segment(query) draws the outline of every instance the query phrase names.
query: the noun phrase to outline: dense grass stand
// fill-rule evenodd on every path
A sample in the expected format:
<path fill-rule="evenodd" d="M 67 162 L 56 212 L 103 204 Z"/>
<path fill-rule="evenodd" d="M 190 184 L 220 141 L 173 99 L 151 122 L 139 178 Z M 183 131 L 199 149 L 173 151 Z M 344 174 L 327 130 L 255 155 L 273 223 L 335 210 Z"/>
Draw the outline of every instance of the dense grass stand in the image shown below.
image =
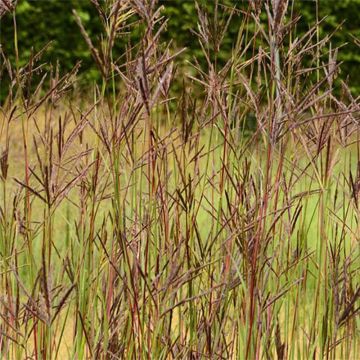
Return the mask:
<path fill-rule="evenodd" d="M 80 12 L 72 15 L 99 71 L 101 81 L 87 85 L 87 91 L 80 91 L 76 83 L 81 74 L 81 63 L 65 74 L 55 62 L 47 73 L 40 62 L 47 45 L 38 53 L 32 50 L 26 65 L 20 59 L 21 45 L 18 41 L 17 10 L 10 0 L 1 0 L 1 15 L 13 18 L 15 61 L 11 61 L 3 51 L 0 76 L 8 81 L 7 96 L 0 113 L 0 358 L 9 359 L 360 359 L 360 278 L 359 274 L 360 236 L 360 178 L 359 99 L 351 91 L 336 56 L 342 51 L 331 46 L 331 34 L 321 37 L 318 22 L 299 38 L 293 1 L 250 1 L 245 10 L 215 1 L 211 17 L 204 6 L 196 5 L 198 25 L 192 32 L 203 53 L 195 55 L 164 41 L 170 19 L 163 17 L 164 9 L 155 0 L 93 1 L 103 28 L 98 37 L 90 37 Z M 221 56 L 223 39 L 236 18 L 242 20 L 228 60 Z M 134 30 L 140 34 L 138 43 L 127 42 L 125 54 L 115 57 L 114 46 Z"/>

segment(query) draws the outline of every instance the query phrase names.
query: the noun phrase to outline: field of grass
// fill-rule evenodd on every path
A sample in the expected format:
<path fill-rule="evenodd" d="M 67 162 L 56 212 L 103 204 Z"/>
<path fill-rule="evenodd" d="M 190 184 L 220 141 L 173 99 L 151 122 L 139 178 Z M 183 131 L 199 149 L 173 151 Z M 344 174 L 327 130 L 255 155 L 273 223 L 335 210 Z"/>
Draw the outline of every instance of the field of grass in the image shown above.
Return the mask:
<path fill-rule="evenodd" d="M 177 55 L 183 51 L 161 41 L 167 23 L 155 1 L 136 0 L 95 2 L 105 28 L 100 42 L 89 38 L 78 14 L 73 14 L 102 74 L 102 82 L 81 93 L 76 84 L 78 65 L 70 74 L 41 73 L 41 54 L 34 54 L 27 64 L 11 63 L 4 53 L 0 72 L 11 79 L 8 98 L 1 107 L 0 118 L 0 359 L 360 359 L 360 203 L 360 99 L 351 94 L 347 83 L 338 78 L 341 64 L 336 61 L 338 49 L 331 49 L 331 35 L 320 40 L 316 25 L 304 36 L 298 39 L 290 4 L 282 0 L 265 4 L 253 2 L 246 14 L 218 5 L 215 19 L 207 18 L 205 10 L 198 8 L 199 24 L 193 39 L 201 42 L 206 62 L 203 66 L 195 58 L 186 65 L 177 63 Z M 234 45 L 233 55 L 225 64 L 218 61 L 222 37 L 232 16 L 242 16 L 244 21 Z M 140 44 L 131 44 L 123 58 L 113 59 L 112 48 L 123 32 L 140 26 L 144 34 Z M 19 51 L 16 35 L 16 10 L 13 10 L 15 52 Z"/>

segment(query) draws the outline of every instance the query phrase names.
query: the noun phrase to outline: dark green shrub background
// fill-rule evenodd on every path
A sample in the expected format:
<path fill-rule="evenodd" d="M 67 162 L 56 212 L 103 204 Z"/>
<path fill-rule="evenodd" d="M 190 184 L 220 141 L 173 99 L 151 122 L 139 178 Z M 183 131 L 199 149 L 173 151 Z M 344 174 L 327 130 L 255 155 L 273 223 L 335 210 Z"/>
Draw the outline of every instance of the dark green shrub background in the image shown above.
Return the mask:
<path fill-rule="evenodd" d="M 47 42 L 52 41 L 52 45 L 43 57 L 44 62 L 55 65 L 58 60 L 62 73 L 73 67 L 77 61 L 81 60 L 81 85 L 89 84 L 100 77 L 72 14 L 72 9 L 76 9 L 80 15 L 87 30 L 95 43 L 101 30 L 101 25 L 96 10 L 90 1 L 80 0 L 19 0 L 17 10 L 17 23 L 19 43 L 20 62 L 25 63 L 29 57 L 33 47 L 36 51 L 40 50 Z M 343 62 L 341 76 L 344 80 L 348 79 L 352 89 L 357 96 L 360 92 L 360 49 L 355 45 L 351 35 L 360 38 L 360 0 L 319 0 L 320 17 L 327 16 L 321 27 L 321 36 L 331 32 L 345 19 L 343 26 L 334 36 L 332 42 L 333 48 L 348 43 L 340 51 L 338 59 Z M 175 0 L 163 0 L 159 2 L 165 6 L 165 14 L 170 20 L 163 40 L 173 40 L 177 47 L 188 47 L 182 58 L 191 58 L 195 56 L 202 60 L 199 44 L 189 29 L 196 29 L 197 15 L 193 1 Z M 315 21 L 315 2 L 297 0 L 295 4 L 295 9 L 302 17 L 297 29 L 299 35 L 308 29 Z M 12 14 L 8 14 L 1 20 L 0 37 L 1 44 L 7 56 L 14 60 L 13 27 Z M 224 60 L 230 56 L 231 48 L 236 36 L 241 19 L 234 17 L 226 37 L 219 57 Z M 239 7 L 248 7 L 248 1 L 223 0 L 219 2 L 231 6 L 235 4 Z M 121 55 L 128 38 L 118 39 L 117 55 Z M 214 6 L 213 0 L 199 1 L 211 13 Z M 0 98 L 4 98 L 7 92 L 6 81 L 3 77 L 1 85 Z"/>

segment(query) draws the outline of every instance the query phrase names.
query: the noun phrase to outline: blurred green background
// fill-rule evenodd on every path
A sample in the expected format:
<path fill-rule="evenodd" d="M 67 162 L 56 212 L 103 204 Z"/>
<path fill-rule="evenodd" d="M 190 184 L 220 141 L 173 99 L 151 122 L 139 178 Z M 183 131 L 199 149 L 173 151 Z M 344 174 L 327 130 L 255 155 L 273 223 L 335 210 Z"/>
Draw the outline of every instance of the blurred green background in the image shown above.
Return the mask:
<path fill-rule="evenodd" d="M 30 56 L 32 50 L 39 51 L 47 42 L 52 41 L 51 45 L 42 58 L 47 66 L 59 64 L 61 73 L 68 71 L 80 60 L 82 64 L 80 74 L 80 86 L 85 86 L 98 80 L 100 76 L 91 57 L 90 52 L 81 34 L 72 14 L 72 9 L 76 9 L 95 44 L 99 41 L 102 27 L 96 10 L 91 1 L 79 0 L 19 0 L 17 7 L 16 18 L 17 24 L 20 60 L 20 65 L 26 63 Z M 342 23 L 341 27 L 332 38 L 332 48 L 344 45 L 339 52 L 338 60 L 343 62 L 340 77 L 348 82 L 355 96 L 360 95 L 360 52 L 352 37 L 360 38 L 360 0 L 319 0 L 319 18 L 325 18 L 321 25 L 320 32 L 322 37 L 332 32 Z M 163 37 L 164 41 L 172 40 L 176 48 L 186 47 L 187 51 L 182 56 L 182 60 L 196 57 L 200 62 L 204 61 L 198 41 L 190 30 L 197 28 L 198 15 L 193 0 L 160 0 L 159 3 L 165 6 L 164 15 L 169 18 L 167 29 Z M 309 0 L 297 0 L 294 4 L 295 13 L 301 15 L 301 19 L 296 28 L 297 36 L 300 36 L 316 22 L 316 2 Z M 1 19 L 0 38 L 2 49 L 14 65 L 14 30 L 12 14 L 8 14 Z M 235 41 L 242 14 L 233 18 L 222 46 L 220 55 L 220 61 L 229 58 L 232 47 Z M 235 6 L 240 9 L 247 9 L 250 1 L 236 0 L 221 0 L 220 3 L 226 6 Z M 125 34 L 117 40 L 116 55 L 121 56 L 124 52 L 125 46 L 129 41 L 129 35 Z M 0 100 L 4 99 L 8 90 L 8 82 L 3 70 L 0 94 Z M 214 0 L 199 1 L 210 15 L 214 8 Z M 131 34 L 132 39 L 140 34 L 133 30 Z"/>

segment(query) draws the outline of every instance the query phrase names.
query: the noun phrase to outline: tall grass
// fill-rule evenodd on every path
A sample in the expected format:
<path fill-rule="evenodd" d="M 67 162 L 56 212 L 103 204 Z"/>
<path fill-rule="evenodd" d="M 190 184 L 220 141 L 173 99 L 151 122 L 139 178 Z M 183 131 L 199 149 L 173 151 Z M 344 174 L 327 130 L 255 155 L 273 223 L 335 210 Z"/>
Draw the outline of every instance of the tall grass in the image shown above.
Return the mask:
<path fill-rule="evenodd" d="M 204 8 L 197 6 L 199 23 L 193 34 L 202 45 L 204 62 L 194 58 L 185 65 L 176 62 L 183 51 L 161 41 L 168 19 L 162 18 L 162 9 L 155 0 L 95 1 L 104 29 L 99 41 L 90 38 L 77 13 L 73 14 L 103 78 L 86 95 L 75 89 L 79 63 L 70 73 L 61 75 L 58 68 L 42 75 L 41 53 L 32 55 L 27 64 L 13 63 L 2 53 L 2 74 L 10 79 L 9 95 L 1 110 L 0 283 L 0 357 L 6 359 L 118 359 L 126 358 L 177 359 L 275 359 L 357 359 L 360 355 L 358 311 L 360 307 L 359 254 L 360 177 L 359 100 L 352 95 L 346 83 L 337 77 L 341 67 L 336 58 L 339 50 L 331 47 L 331 33 L 321 40 L 316 23 L 302 38 L 296 35 L 297 18 L 287 0 L 251 1 L 246 12 L 215 3 L 215 17 L 209 17 Z M 234 16 L 243 19 L 228 62 L 220 61 L 222 41 Z M 130 44 L 121 59 L 114 58 L 113 46 L 122 34 L 136 28 L 143 32 L 139 44 Z M 14 48 L 19 52 L 16 33 L 16 10 L 6 0 L 4 9 L 14 20 Z M 171 90 L 174 82 L 182 84 L 180 92 Z M 250 121 L 254 122 L 254 131 L 248 130 Z"/>

